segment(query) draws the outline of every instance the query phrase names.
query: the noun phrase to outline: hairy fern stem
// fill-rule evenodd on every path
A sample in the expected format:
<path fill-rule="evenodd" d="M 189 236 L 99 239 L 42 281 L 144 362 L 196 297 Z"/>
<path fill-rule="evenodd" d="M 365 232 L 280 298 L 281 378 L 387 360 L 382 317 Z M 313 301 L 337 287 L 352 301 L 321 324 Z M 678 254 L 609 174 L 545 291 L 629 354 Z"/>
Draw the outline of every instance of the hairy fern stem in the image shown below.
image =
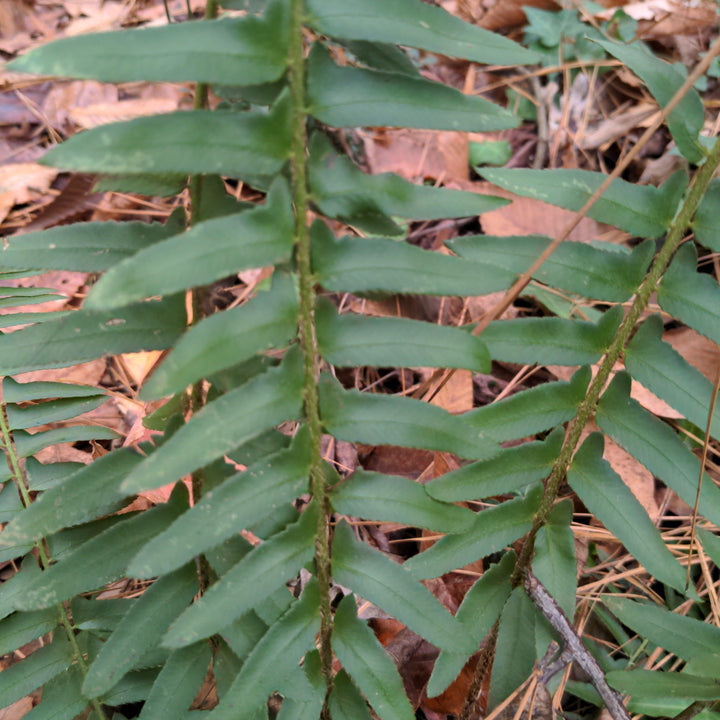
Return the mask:
<path fill-rule="evenodd" d="M 529 569 L 533 557 L 535 542 L 538 532 L 547 522 L 556 500 L 560 486 L 565 477 L 580 440 L 583 430 L 594 414 L 600 397 L 612 370 L 624 349 L 652 294 L 656 289 L 673 256 L 683 240 L 685 231 L 689 226 L 714 174 L 720 163 L 720 140 L 716 140 L 715 144 L 702 165 L 695 174 L 680 208 L 669 229 L 664 243 L 638 290 L 632 304 L 619 328 L 615 337 L 601 361 L 596 376 L 590 384 L 574 418 L 568 423 L 562 448 L 545 483 L 545 487 L 540 506 L 533 519 L 533 526 L 524 541 L 511 577 L 512 588 L 522 584 L 525 571 Z M 491 665 L 497 640 L 500 622 L 499 617 L 487 637 L 470 686 L 460 720 L 470 720 L 476 716 L 479 696 L 485 675 Z"/>
<path fill-rule="evenodd" d="M 291 11 L 289 58 L 289 81 L 292 104 L 292 124 L 291 165 L 295 219 L 295 255 L 299 285 L 299 308 L 298 325 L 300 346 L 303 354 L 303 369 L 304 373 L 303 396 L 304 415 L 310 432 L 311 457 L 310 472 L 310 491 L 320 510 L 315 538 L 315 571 L 320 590 L 320 612 L 321 616 L 320 649 L 321 671 L 326 684 L 326 694 L 321 715 L 324 720 L 330 717 L 328 702 L 333 683 L 331 638 L 332 630 L 332 611 L 330 601 L 330 524 L 331 512 L 321 452 L 321 426 L 317 383 L 319 378 L 320 362 L 314 315 L 316 292 L 311 263 L 311 242 L 307 219 L 309 200 L 306 169 L 307 119 L 305 88 L 305 67 L 303 33 L 304 13 L 304 0 L 292 0 Z"/>
<path fill-rule="evenodd" d="M 12 479 L 17 488 L 24 508 L 28 508 L 32 503 L 26 476 L 22 470 L 7 416 L 6 404 L 3 400 L 0 404 L 0 438 Z M 73 655 L 84 678 L 87 674 L 88 665 L 77 641 L 72 621 L 68 615 L 66 603 L 57 603 L 55 607 L 60 621 L 72 649 Z M 50 566 L 51 560 L 43 541 L 42 539 L 36 543 L 39 564 L 44 571 Z M 93 698 L 90 702 L 97 715 L 98 720 L 108 720 L 100 702 L 97 698 Z"/>

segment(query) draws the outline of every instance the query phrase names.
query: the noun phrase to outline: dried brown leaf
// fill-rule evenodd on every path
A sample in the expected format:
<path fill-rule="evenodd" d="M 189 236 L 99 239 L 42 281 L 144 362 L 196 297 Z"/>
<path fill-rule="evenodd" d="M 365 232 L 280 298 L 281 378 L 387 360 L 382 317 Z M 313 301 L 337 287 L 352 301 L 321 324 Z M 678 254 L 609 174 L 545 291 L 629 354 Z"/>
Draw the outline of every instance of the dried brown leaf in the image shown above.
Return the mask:
<path fill-rule="evenodd" d="M 448 380 L 432 399 L 432 404 L 439 406 L 453 414 L 458 414 L 469 411 L 473 408 L 473 383 L 472 372 L 469 370 L 456 370 Z"/>
<path fill-rule="evenodd" d="M 532 234 L 542 234 L 553 238 L 559 236 L 576 215 L 572 212 L 553 206 L 533 198 L 517 197 L 492 185 L 492 194 L 513 199 L 512 203 L 496 210 L 480 215 L 480 221 L 484 232 L 489 235 L 504 236 Z M 569 240 L 584 242 L 597 239 L 608 230 L 608 226 L 585 217 L 569 236 Z"/>
<path fill-rule="evenodd" d="M 58 173 L 57 169 L 44 166 L 34 163 L 13 163 L 2 166 L 0 185 L 0 195 L 5 196 L 12 200 L 13 205 L 36 202 L 40 196 L 47 192 Z"/>
<path fill-rule="evenodd" d="M 405 129 L 385 129 L 371 133 L 363 134 L 364 148 L 369 170 L 373 173 L 394 172 L 409 180 L 416 182 L 430 181 L 449 183 L 468 179 L 467 140 L 465 134 L 450 132 L 441 132 Z"/>
<path fill-rule="evenodd" d="M 102 104 L 110 105 L 118 102 L 118 90 L 116 86 L 87 80 L 55 83 L 45 98 L 42 107 L 43 118 L 52 128 L 64 132 L 69 132 L 73 123 L 72 114 L 78 112 L 82 108 Z"/>
<path fill-rule="evenodd" d="M 73 174 L 69 179 L 57 197 L 42 209 L 32 222 L 22 228 L 17 234 L 44 229 L 70 219 L 85 211 L 90 205 L 94 197 L 99 197 L 99 195 L 91 195 L 90 192 L 95 182 L 95 176 L 84 174 Z"/>
<path fill-rule="evenodd" d="M 32 696 L 27 696 L 0 710 L 0 720 L 19 720 L 32 710 L 33 705 Z"/>
<path fill-rule="evenodd" d="M 157 98 L 147 99 L 142 98 L 130 100 L 94 103 L 83 107 L 76 107 L 69 110 L 69 118 L 82 129 L 87 129 L 109 123 L 129 120 L 140 117 L 172 112 L 177 109 L 177 103 L 175 99 L 169 98 Z"/>
<path fill-rule="evenodd" d="M 663 340 L 667 342 L 691 364 L 706 376 L 710 381 L 714 382 L 720 358 L 720 347 L 691 328 L 683 327 L 670 330 L 664 333 Z"/>
<path fill-rule="evenodd" d="M 675 419 L 682 417 L 678 412 L 639 383 L 633 379 L 631 385 L 631 397 L 641 404 L 645 409 L 660 417 Z M 546 366 L 548 370 L 560 380 L 568 381 L 579 367 L 577 366 Z M 608 382 L 613 378 L 616 372 L 624 369 L 624 365 L 618 361 L 614 367 L 610 375 Z M 591 365 L 592 376 L 595 377 L 597 371 L 597 365 Z"/>
<path fill-rule="evenodd" d="M 508 30 L 525 24 L 527 17 L 522 9 L 524 5 L 552 11 L 559 11 L 562 7 L 552 0 L 499 0 L 496 4 L 487 11 L 478 24 L 482 27 L 491 31 Z"/>

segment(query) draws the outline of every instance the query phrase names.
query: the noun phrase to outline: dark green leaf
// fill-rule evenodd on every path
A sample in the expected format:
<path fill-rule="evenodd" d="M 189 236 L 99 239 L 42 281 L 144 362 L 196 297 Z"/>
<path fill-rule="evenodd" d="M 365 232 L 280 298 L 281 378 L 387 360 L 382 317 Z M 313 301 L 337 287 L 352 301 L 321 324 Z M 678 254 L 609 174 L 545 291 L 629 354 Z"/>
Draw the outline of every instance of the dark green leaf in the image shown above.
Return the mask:
<path fill-rule="evenodd" d="M 94 398 L 102 394 L 97 387 L 60 382 L 45 382 L 41 381 L 20 383 L 10 377 L 5 377 L 2 382 L 3 399 L 5 403 L 17 403 L 54 398 Z"/>
<path fill-rule="evenodd" d="M 143 701 L 147 698 L 154 684 L 158 673 L 157 668 L 149 670 L 145 669 L 138 671 L 129 673 L 106 695 L 101 699 L 105 704 L 114 706 Z"/>
<path fill-rule="evenodd" d="M 499 35 L 462 21 L 438 7 L 422 3 L 417 0 L 395 0 L 388 2 L 381 0 L 345 0 L 340 5 L 331 0 L 309 0 L 310 25 L 321 33 L 334 37 L 384 42 L 415 47 L 439 54 L 463 58 L 476 62 L 503 65 L 514 65 L 538 62 L 539 55 Z"/>
<path fill-rule="evenodd" d="M 668 343 L 662 341 L 663 329 L 662 317 L 654 315 L 647 319 L 637 331 L 625 351 L 625 364 L 632 377 L 683 415 L 695 425 L 702 428 L 706 426 L 712 389 L 712 384 L 702 373 L 689 363 Z M 720 406 L 716 406 L 711 427 L 711 434 L 720 439 Z"/>
<path fill-rule="evenodd" d="M 531 442 L 515 447 L 503 448 L 498 455 L 490 460 L 472 463 L 433 479 L 425 485 L 425 490 L 431 497 L 448 502 L 455 502 L 481 499 L 518 490 L 547 476 L 561 448 L 564 436 L 563 430 L 559 427 L 543 442 Z"/>
<path fill-rule="evenodd" d="M 262 601 L 265 597 L 297 573 L 302 566 L 312 558 L 314 550 L 314 538 L 317 521 L 317 505 L 309 505 L 296 523 L 256 547 L 206 592 L 200 600 L 187 609 L 170 628 L 163 640 L 163 644 L 169 647 L 181 647 L 211 635 L 226 626 L 233 620 Z"/>
<path fill-rule="evenodd" d="M 702 621 L 671 612 L 659 606 L 647 603 L 639 603 L 626 598 L 614 597 L 604 597 L 604 603 L 621 622 L 651 642 L 687 661 L 702 655 L 720 654 L 720 629 Z"/>
<path fill-rule="evenodd" d="M 660 106 L 664 108 L 684 83 L 686 76 L 675 67 L 654 55 L 643 42 L 635 42 L 628 44 L 612 42 L 600 39 L 593 39 L 597 43 L 620 61 L 643 80 Z M 690 88 L 684 95 L 679 104 L 672 110 L 667 119 L 668 127 L 682 155 L 693 164 L 698 164 L 706 154 L 697 138 L 704 125 L 704 110 L 702 100 L 695 89 Z"/>
<path fill-rule="evenodd" d="M 282 683 L 283 704 L 275 720 L 317 720 L 321 713 L 326 693 L 326 684 L 321 671 L 321 664 L 318 650 L 312 650 L 306 653 L 301 666 L 296 665 L 292 672 Z"/>
<path fill-rule="evenodd" d="M 19 495 L 17 488 L 13 482 L 7 482 L 0 491 L 0 523 L 7 523 L 16 518 L 24 507 Z M 0 536 L 0 540 L 4 539 L 4 530 Z"/>
<path fill-rule="evenodd" d="M 58 633 L 51 644 L 45 646 L 35 651 L 23 660 L 4 669 L 0 675 L 0 707 L 5 707 L 24 697 L 47 682 L 52 678 L 68 668 L 73 659 L 72 648 L 63 633 Z"/>
<path fill-rule="evenodd" d="M 416 577 L 423 579 L 437 577 L 451 570 L 459 568 L 505 548 L 510 543 L 525 535 L 531 528 L 534 514 L 538 508 L 541 495 L 540 489 L 538 487 L 525 498 L 519 498 L 479 512 L 471 529 L 463 534 L 445 536 L 431 547 L 407 561 L 404 566 Z"/>
<path fill-rule="evenodd" d="M 671 428 L 644 409 L 634 400 L 630 398 L 630 377 L 624 372 L 619 372 L 601 398 L 595 418 L 599 427 L 672 489 L 690 505 L 694 505 L 700 473 L 700 461 L 683 443 Z M 700 495 L 699 511 L 713 523 L 720 524 L 720 490 L 709 477 L 705 477 Z"/>
<path fill-rule="evenodd" d="M 156 537 L 138 554 L 129 567 L 130 574 L 140 577 L 149 577 L 162 574 L 176 568 L 196 555 L 216 545 L 242 528 L 248 527 L 307 490 L 310 453 L 307 428 L 299 430 L 290 449 L 281 451 L 256 463 L 245 472 L 228 479 L 220 486 L 206 493 L 199 502 L 175 521 L 167 530 Z"/>
<path fill-rule="evenodd" d="M 590 364 L 596 362 L 613 340 L 623 316 L 622 306 L 617 305 L 604 313 L 598 324 L 581 321 L 558 318 L 525 318 L 492 322 L 483 332 L 481 337 L 493 358 L 502 361 L 522 364 L 567 365 Z"/>
<path fill-rule="evenodd" d="M 115 440 L 121 437 L 118 433 L 107 428 L 94 426 L 77 426 L 63 427 L 31 434 L 21 430 L 16 430 L 13 434 L 16 450 L 19 457 L 26 457 L 34 455 L 44 448 L 57 444 L 93 440 Z"/>
<path fill-rule="evenodd" d="M 0 286 L 0 296 L 5 298 L 9 301 L 15 299 L 21 299 L 25 302 L 32 302 L 31 298 L 38 299 L 43 299 L 49 297 L 60 298 L 67 297 L 62 295 L 53 295 L 54 288 L 15 286 Z M 15 304 L 21 304 L 16 302 Z"/>
<path fill-rule="evenodd" d="M 59 462 L 44 464 L 40 463 L 36 458 L 31 457 L 26 459 L 26 473 L 30 489 L 34 491 L 44 491 L 61 484 L 74 474 L 85 467 L 84 463 L 74 462 Z"/>
<path fill-rule="evenodd" d="M 411 76 L 418 76 L 419 72 L 405 51 L 393 44 L 373 42 L 361 40 L 345 40 L 340 43 L 351 52 L 357 59 L 359 63 L 368 67 L 382 71 L 402 73 Z"/>
<path fill-rule="evenodd" d="M 69 170 L 115 174 L 132 173 L 212 173 L 237 177 L 246 174 L 273 174 L 279 171 L 288 157 L 290 140 L 289 118 L 290 104 L 285 94 L 268 113 L 254 110 L 244 113 L 220 110 L 210 111 L 198 110 L 139 118 L 126 122 L 100 126 L 77 134 L 45 155 L 42 163 Z"/>
<path fill-rule="evenodd" d="M 683 174 L 671 177 L 661 188 L 645 185 L 636 185 L 617 178 L 586 214 L 593 219 L 611 224 L 634 235 L 653 238 L 660 236 L 670 224 L 687 181 Z M 569 210 L 578 211 L 602 184 L 607 176 L 599 172 L 559 169 L 546 170 L 482 168 L 479 173 L 489 181 L 519 195 L 535 198 Z"/>
<path fill-rule="evenodd" d="M 574 618 L 577 581 L 577 564 L 575 553 L 574 535 L 570 527 L 573 516 L 572 500 L 566 499 L 555 505 L 546 523 L 538 532 L 535 543 L 535 554 L 532 564 L 533 572 L 556 601 L 569 619 Z"/>
<path fill-rule="evenodd" d="M 503 610 L 500 624 L 488 698 L 488 709 L 491 709 L 504 700 L 526 680 L 532 671 L 536 656 L 535 635 L 536 612 L 532 602 L 521 586 L 514 589 Z"/>
<path fill-rule="evenodd" d="M 10 578 L 0 585 L 0 618 L 5 618 L 17 609 L 17 603 L 18 599 L 23 597 L 28 588 L 32 587 L 41 575 L 41 571 L 36 558 L 31 554 L 24 556 L 20 571 L 13 574 Z"/>
<path fill-rule="evenodd" d="M 246 660 L 240 672 L 212 714 L 215 720 L 232 720 L 244 715 L 245 708 L 257 706 L 265 702 L 269 694 L 275 690 L 282 689 L 283 683 L 297 666 L 300 659 L 308 649 L 314 647 L 314 639 L 320 628 L 320 595 L 317 581 L 310 579 L 301 596 L 279 620 L 271 627 Z"/>
<path fill-rule="evenodd" d="M 393 173 L 370 175 L 362 172 L 348 157 L 336 153 L 326 136 L 315 132 L 310 143 L 310 160 L 308 166 L 308 176 L 314 202 L 326 216 L 345 219 L 349 224 L 367 227 L 369 221 L 377 216 L 397 216 L 410 219 L 438 219 L 448 217 L 474 216 L 507 205 L 509 201 L 501 198 L 465 191 L 414 184 Z"/>
<path fill-rule="evenodd" d="M 450 504 L 444 503 L 429 497 L 422 485 L 404 477 L 387 475 L 357 469 L 350 479 L 346 480 L 333 495 L 332 502 L 334 509 L 341 514 L 375 520 L 382 522 L 396 522 L 406 525 L 432 529 L 439 532 L 463 532 L 473 524 L 475 516 L 469 509 Z"/>
<path fill-rule="evenodd" d="M 634 294 L 644 275 L 654 251 L 654 244 L 649 240 L 639 244 L 630 254 L 618 251 L 618 246 L 608 243 L 605 250 L 580 242 L 563 242 L 533 275 L 535 279 L 548 285 L 587 297 L 600 299 L 612 302 L 624 302 Z M 446 243 L 452 250 L 468 260 L 502 268 L 507 272 L 523 274 L 552 241 L 546 236 L 525 236 L 498 237 L 484 236 L 465 236 L 452 239 Z"/>
<path fill-rule="evenodd" d="M 176 295 L 157 301 L 149 301 L 111 311 L 79 310 L 59 318 L 0 336 L 0 374 L 9 375 L 35 370 L 69 366 L 107 355 L 141 351 L 165 349 L 173 344 L 186 327 L 184 296 Z"/>
<path fill-rule="evenodd" d="M 254 611 L 248 611 L 235 620 L 230 624 L 224 627 L 219 633 L 228 644 L 238 658 L 245 660 L 249 654 L 267 631 L 268 627 L 258 616 Z"/>
<path fill-rule="evenodd" d="M 76 472 L 65 482 L 45 492 L 9 525 L 5 528 L 0 536 L 0 547 L 8 543 L 39 539 L 69 526 L 76 525 L 117 509 L 119 502 L 127 495 L 116 488 L 128 472 L 141 462 L 142 456 L 127 448 L 108 453 Z"/>
<path fill-rule="evenodd" d="M 122 174 L 109 174 L 99 177 L 93 188 L 93 192 L 115 192 L 127 194 L 140 194 L 164 197 L 171 197 L 182 193 L 187 184 L 187 176 L 177 173 L 154 174 L 148 173 L 126 173 Z"/>
<path fill-rule="evenodd" d="M 121 485 L 121 490 L 129 494 L 166 485 L 221 457 L 262 432 L 282 422 L 296 418 L 300 412 L 303 375 L 301 354 L 292 348 L 277 368 L 272 369 L 209 403 L 132 472 Z"/>
<path fill-rule="evenodd" d="M 160 672 L 139 716 L 140 720 L 174 720 L 189 707 L 196 695 L 205 677 L 213 653 L 208 643 L 201 642 L 173 652 Z"/>
<path fill-rule="evenodd" d="M 381 553 L 356 540 L 351 529 L 344 521 L 336 526 L 333 544 L 332 565 L 334 579 L 340 584 L 353 590 L 402 622 L 415 632 L 442 649 L 475 651 L 476 645 L 461 626 L 423 585 L 418 582 L 403 566 L 398 565 Z M 352 676 L 352 669 L 348 669 Z"/>
<path fill-rule="evenodd" d="M 0 562 L 5 563 L 9 562 L 17 558 L 25 556 L 32 551 L 34 544 L 32 543 L 18 543 L 9 547 L 3 548 L 0 552 Z"/>
<path fill-rule="evenodd" d="M 499 140 L 496 141 L 469 142 L 468 157 L 469 164 L 474 167 L 484 165 L 503 166 L 512 158 L 513 152 L 509 140 Z"/>
<path fill-rule="evenodd" d="M 211 315 L 190 328 L 144 386 L 140 397 L 145 399 L 156 398 L 179 392 L 198 379 L 235 365 L 262 351 L 287 345 L 296 332 L 297 324 L 297 297 L 291 280 L 287 275 L 276 274 L 271 290 L 258 296 L 242 306 Z"/>
<path fill-rule="evenodd" d="M 21 595 L 13 598 L 17 609 L 34 609 L 48 607 L 82 592 L 93 590 L 123 576 L 128 562 L 147 541 L 166 527 L 186 508 L 188 503 L 187 491 L 182 483 L 175 490 L 169 501 L 146 512 L 115 523 L 107 529 L 70 552 L 62 561 L 52 566 L 28 584 Z"/>
<path fill-rule="evenodd" d="M 465 95 L 451 87 L 419 78 L 413 78 L 395 73 L 360 68 L 340 67 L 333 62 L 326 48 L 316 41 L 308 59 L 308 97 L 310 113 L 322 122 L 335 127 L 382 126 L 475 131 L 498 130 L 515 127 L 519 124 L 519 119 L 508 111 L 480 97 Z"/>
<path fill-rule="evenodd" d="M 51 312 L 33 312 L 11 313 L 0 316 L 0 328 L 15 326 L 20 325 L 37 324 L 59 319 L 60 318 L 72 314 L 73 311 L 55 311 Z"/>
<path fill-rule="evenodd" d="M 79 666 L 75 664 L 45 683 L 43 687 L 41 702 L 28 713 L 23 716 L 24 720 L 72 720 L 84 710 L 88 703 L 81 693 L 82 672 Z"/>
<path fill-rule="evenodd" d="M 355 598 L 351 593 L 341 601 L 336 612 L 332 637 L 333 648 L 338 658 L 353 681 L 362 691 L 381 720 L 412 720 L 415 716 L 406 696 L 402 680 L 393 661 L 386 653 L 368 626 L 358 618 Z"/>
<path fill-rule="evenodd" d="M 137 513 L 118 515 L 109 515 L 91 522 L 75 527 L 67 528 L 50 536 L 47 540 L 49 554 L 53 561 L 60 562 L 82 545 L 95 538 L 110 528 L 137 515 Z"/>
<path fill-rule="evenodd" d="M 601 433 L 594 433 L 589 436 L 575 455 L 568 472 L 568 481 L 590 512 L 600 520 L 625 546 L 655 578 L 681 592 L 685 589 L 685 571 L 667 548 L 657 529 L 638 500 L 607 461 L 603 460 L 604 441 Z"/>
<path fill-rule="evenodd" d="M 720 538 L 708 529 L 698 527 L 696 531 L 704 550 L 708 554 L 712 561 L 716 566 L 720 566 Z"/>
<path fill-rule="evenodd" d="M 720 699 L 720 680 L 702 677 L 675 672 L 663 672 L 638 669 L 629 671 L 618 670 L 607 673 L 606 678 L 610 685 L 621 692 L 630 694 L 635 698 L 685 698 L 689 700 L 715 700 Z"/>
<path fill-rule="evenodd" d="M 135 253 L 178 232 L 180 228 L 173 221 L 165 224 L 136 222 L 90 222 L 61 226 L 7 238 L 0 252 L 0 266 L 4 268 L 24 268 L 28 267 L 86 272 L 102 272 Z"/>
<path fill-rule="evenodd" d="M 421 366 L 451 368 L 465 368 L 484 373 L 490 372 L 491 362 L 484 341 L 473 336 L 468 330 L 402 318 L 380 317 L 373 318 L 346 314 L 339 316 L 330 300 L 320 298 L 315 312 L 319 349 L 326 360 L 337 366 L 352 366 L 357 365 L 398 367 Z"/>
<path fill-rule="evenodd" d="M 123 599 L 117 598 L 97 600 L 91 600 L 76 596 L 71 602 L 73 622 L 75 627 L 82 630 L 101 631 L 114 631 L 125 615 L 137 601 L 136 599 Z"/>
<path fill-rule="evenodd" d="M 95 397 L 83 398 L 66 398 L 44 402 L 22 407 L 9 403 L 6 408 L 9 425 L 11 430 L 26 429 L 60 421 L 71 419 L 97 408 L 107 400 L 107 396 L 96 393 Z"/>
<path fill-rule="evenodd" d="M 686 243 L 678 251 L 672 263 L 666 272 L 658 289 L 657 297 L 661 308 L 720 345 L 720 285 L 711 275 L 696 272 L 697 260 L 697 251 L 692 243 Z"/>
<path fill-rule="evenodd" d="M 58 300 L 66 301 L 69 299 L 65 295 L 45 293 L 43 288 L 43 293 L 35 295 L 20 296 L 14 295 L 10 297 L 0 298 L 0 309 L 11 308 L 22 305 L 24 306 L 43 303 Z"/>
<path fill-rule="evenodd" d="M 169 238 L 141 251 L 112 268 L 94 287 L 85 303 L 88 309 L 106 309 L 123 306 L 149 296 L 167 294 L 192 286 L 206 284 L 244 269 L 274 264 L 289 259 L 292 250 L 293 220 L 289 188 L 283 179 L 273 182 L 265 204 L 252 210 L 206 221 L 193 226 L 187 232 Z"/>
<path fill-rule="evenodd" d="M 377 238 L 344 237 L 336 240 L 325 224 L 318 221 L 312 225 L 313 266 L 319 281 L 328 290 L 342 292 L 356 292 L 377 291 L 434 295 L 477 295 L 503 290 L 511 286 L 515 279 L 515 274 L 496 265 L 486 265 L 421 249 L 403 242 Z"/>
<path fill-rule="evenodd" d="M 133 668 L 146 652 L 155 647 L 168 627 L 186 607 L 197 591 L 197 573 L 194 562 L 155 581 L 140 597 L 123 618 L 111 636 L 107 639 L 98 655 L 88 669 L 83 685 L 83 693 L 88 697 L 98 697 L 113 688 L 128 671 Z"/>
<path fill-rule="evenodd" d="M 43 45 L 13 62 L 14 71 L 74 78 L 92 79 L 104 82 L 131 82 L 135 81 L 233 83 L 240 77 L 249 84 L 274 80 L 285 71 L 289 38 L 289 12 L 284 2 L 272 2 L 264 18 L 251 16 L 202 22 L 185 22 L 150 28 L 116 32 L 79 35 Z"/>
<path fill-rule="evenodd" d="M 57 608 L 49 608 L 44 610 L 15 613 L 0 623 L 0 654 L 5 655 L 12 652 L 40 636 L 50 632 L 60 623 L 60 617 Z"/>
<path fill-rule="evenodd" d="M 500 563 L 491 566 L 466 594 L 456 614 L 456 618 L 466 627 L 467 631 L 476 641 L 478 647 L 500 614 L 511 592 L 510 578 L 516 559 L 515 552 L 507 552 Z M 456 678 L 469 658 L 467 654 L 459 653 L 444 649 L 437 658 L 427 688 L 428 697 L 434 697 L 442 693 Z"/>
<path fill-rule="evenodd" d="M 486 439 L 486 433 L 474 429 L 442 408 L 405 397 L 363 393 L 352 390 L 344 391 L 336 380 L 324 376 L 320 382 L 320 405 L 323 422 L 328 432 L 341 440 L 370 444 L 397 445 L 451 452 L 466 458 L 483 459 L 495 456 L 500 449 L 493 441 Z"/>
<path fill-rule="evenodd" d="M 717 215 L 716 210 L 720 201 L 720 179 L 712 180 L 700 203 L 692 223 L 692 227 L 695 233 L 698 242 L 716 252 L 720 252 L 720 229 L 717 223 Z"/>
<path fill-rule="evenodd" d="M 553 427 L 574 417 L 579 403 L 584 397 L 591 375 L 589 367 L 583 367 L 574 374 L 569 383 L 561 382 L 544 384 L 534 388 L 520 392 L 502 401 L 475 409 L 463 415 L 464 421 L 468 424 L 482 429 L 489 436 L 498 442 L 530 436 Z"/>
<path fill-rule="evenodd" d="M 332 717 L 336 720 L 372 720 L 366 701 L 344 669 L 338 672 L 334 679 L 332 692 L 329 699 L 329 706 Z"/>

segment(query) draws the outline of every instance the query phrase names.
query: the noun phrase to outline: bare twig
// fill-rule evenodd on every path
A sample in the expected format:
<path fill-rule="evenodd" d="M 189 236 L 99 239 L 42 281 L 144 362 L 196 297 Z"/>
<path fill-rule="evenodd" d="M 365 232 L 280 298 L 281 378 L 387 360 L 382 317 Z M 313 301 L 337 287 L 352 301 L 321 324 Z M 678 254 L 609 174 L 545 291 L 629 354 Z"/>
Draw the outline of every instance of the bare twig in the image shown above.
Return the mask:
<path fill-rule="evenodd" d="M 535 605 L 562 639 L 564 646 L 563 654 L 569 654 L 588 675 L 591 682 L 607 707 L 614 720 L 630 720 L 630 716 L 625 707 L 619 694 L 608 686 L 603 672 L 599 665 L 583 644 L 573 626 L 555 600 L 536 577 L 527 569 L 524 578 L 524 587 Z"/>

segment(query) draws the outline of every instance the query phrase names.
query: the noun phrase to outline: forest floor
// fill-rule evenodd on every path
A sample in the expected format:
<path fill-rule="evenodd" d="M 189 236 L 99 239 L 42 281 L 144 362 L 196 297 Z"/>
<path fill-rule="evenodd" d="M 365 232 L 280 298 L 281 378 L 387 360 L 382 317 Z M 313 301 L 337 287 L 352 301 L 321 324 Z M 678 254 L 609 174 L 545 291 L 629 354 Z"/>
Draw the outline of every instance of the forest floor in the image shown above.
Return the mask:
<path fill-rule="evenodd" d="M 479 134 L 377 128 L 344 132 L 336 138 L 367 172 L 394 172 L 414 182 L 503 195 L 473 172 L 474 165 L 496 162 L 507 167 L 612 169 L 660 112 L 655 101 L 633 74 L 582 39 L 587 27 L 606 30 L 611 23 L 621 24 L 663 58 L 692 68 L 718 34 L 718 3 L 701 0 L 614 0 L 600 4 L 568 0 L 564 7 L 551 0 L 443 0 L 438 3 L 461 18 L 524 42 L 539 41 L 548 60 L 544 67 L 531 71 L 484 67 L 416 52 L 412 57 L 429 77 L 511 106 L 525 120 L 516 130 Z M 65 81 L 10 73 L 0 67 L 0 237 L 80 220 L 165 220 L 176 206 L 188 204 L 187 194 L 164 198 L 95 191 L 93 176 L 67 174 L 37 163 L 47 148 L 82 130 L 106 123 L 192 107 L 191 87 L 174 84 L 129 83 L 115 86 L 91 81 Z M 166 10 L 162 0 L 0 0 L 0 58 L 7 60 L 43 43 L 69 35 L 167 23 Z M 24 374 L 19 380 L 63 380 L 101 387 L 109 400 L 83 419 L 118 431 L 127 446 L 149 436 L 141 421 L 157 407 L 137 400 L 138 389 L 160 358 L 159 351 L 103 358 L 74 367 Z M 582 629 L 592 604 L 604 588 L 623 578 L 642 596 L 653 597 L 649 576 L 610 533 L 577 503 L 573 528 L 578 558 L 578 627 Z M 445 252 L 444 241 L 460 233 L 479 232 L 500 237 L 538 232 L 556 237 L 573 214 L 532 199 L 515 197 L 510 205 L 475 218 L 410 224 L 408 239 L 424 248 Z M 490 375 L 457 371 L 432 401 L 457 414 L 556 378 L 569 379 L 575 368 L 494 364 Z M 688 545 L 692 510 L 621 448 L 608 441 L 605 455 L 654 520 L 670 546 Z M 425 481 L 456 467 L 453 456 L 383 446 L 354 448 L 342 443 L 327 448 L 328 457 L 345 470 L 359 466 Z M 454 325 L 478 320 L 499 298 L 488 296 L 460 301 L 408 297 L 377 301 L 348 297 L 345 308 L 379 316 L 401 316 Z M 628 169 L 626 179 L 660 186 L 683 162 L 665 129 L 659 130 Z M 720 348 L 687 327 L 667 326 L 663 338 L 713 382 L 720 359 Z M 419 648 L 404 647 L 395 621 L 377 620 L 375 629 L 381 641 L 405 658 L 401 669 L 411 694 L 419 695 L 430 658 Z M 80 307 L 91 279 L 84 273 L 50 272 L 40 278 L 42 285 L 56 290 L 61 299 L 12 311 L 64 310 Z M 594 308 L 574 305 L 563 297 L 535 293 L 521 296 L 503 317 L 551 315 L 589 317 Z M 428 369 L 359 370 L 353 382 L 359 387 L 380 386 L 391 392 L 414 393 L 431 375 Z M 394 556 L 404 556 L 408 542 L 417 542 L 417 531 L 388 523 L 366 525 L 367 541 Z M 219 308 L 242 303 L 265 276 L 262 270 L 242 273 L 215 286 L 212 298 Z M 103 444 L 78 443 L 49 447 L 37 459 L 88 462 L 107 451 Z M 441 720 L 459 711 L 465 692 L 462 680 L 439 698 L 421 701 L 427 720 Z M 476 574 L 468 567 L 465 572 L 433 581 L 432 591 L 453 610 Z M 712 137 L 720 132 L 720 64 L 715 63 L 699 88 L 706 107 L 718 118 L 705 128 Z M 578 242 L 601 240 L 630 245 L 632 237 L 585 217 L 569 238 Z M 632 396 L 657 416 L 672 424 L 680 415 L 638 384 Z M 0 720 L 18 720 L 34 706 L 34 695 L 0 711 Z M 140 509 L 167 499 L 167 488 L 145 493 L 133 505 Z M 173 22 L 187 20 L 186 0 L 168 2 Z M 720 281 L 720 258 L 709 254 L 699 259 Z M 0 566 L 0 582 L 17 571 L 12 561 Z M 237 197 L 258 199 L 253 189 L 232 186 Z M 189 0 L 195 18 L 202 14 L 203 0 Z M 720 467 L 709 461 L 707 472 L 720 482 Z M 565 12 L 549 25 L 542 11 Z M 542 13 L 525 15 L 523 5 L 532 5 Z M 7 656 L 0 660 L 0 669 L 14 662 Z"/>

